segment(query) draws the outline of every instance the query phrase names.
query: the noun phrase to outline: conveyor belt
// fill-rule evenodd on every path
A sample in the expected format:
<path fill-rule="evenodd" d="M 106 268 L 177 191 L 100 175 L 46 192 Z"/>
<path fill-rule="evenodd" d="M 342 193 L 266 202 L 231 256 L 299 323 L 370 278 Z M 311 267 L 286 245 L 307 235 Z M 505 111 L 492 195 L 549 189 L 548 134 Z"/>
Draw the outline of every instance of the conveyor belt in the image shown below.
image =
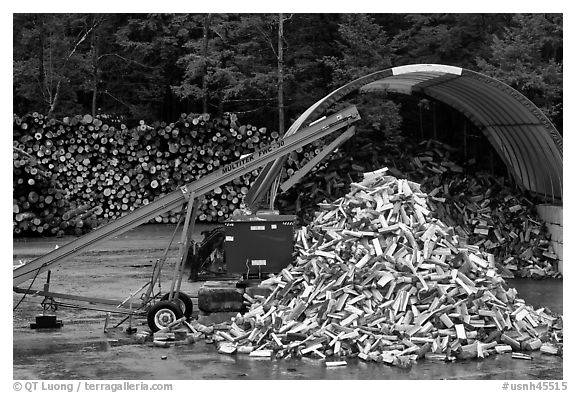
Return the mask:
<path fill-rule="evenodd" d="M 360 119 L 359 114 L 355 106 L 351 106 L 293 135 L 288 136 L 233 163 L 225 165 L 202 178 L 166 195 L 145 206 L 140 207 L 132 212 L 97 229 L 20 267 L 13 270 L 13 283 L 15 287 L 25 281 L 37 275 L 94 246 L 128 231 L 140 225 L 161 214 L 177 208 L 188 202 L 187 193 L 193 191 L 197 198 L 232 180 L 279 158 L 286 154 L 342 128 Z"/>

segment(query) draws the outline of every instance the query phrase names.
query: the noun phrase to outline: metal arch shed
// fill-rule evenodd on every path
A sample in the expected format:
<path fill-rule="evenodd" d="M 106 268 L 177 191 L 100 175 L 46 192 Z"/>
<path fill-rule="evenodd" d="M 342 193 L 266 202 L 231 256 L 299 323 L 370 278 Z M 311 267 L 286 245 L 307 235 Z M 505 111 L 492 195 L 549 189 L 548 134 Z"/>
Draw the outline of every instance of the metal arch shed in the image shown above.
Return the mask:
<path fill-rule="evenodd" d="M 341 87 L 315 103 L 302 114 L 285 133 L 286 136 L 293 134 L 325 112 L 333 104 L 345 96 L 355 91 L 366 92 L 385 91 L 406 94 L 415 94 L 429 97 L 445 103 L 463 114 L 484 133 L 510 171 L 516 182 L 521 188 L 546 197 L 561 201 L 563 193 L 563 168 L 562 137 L 550 121 L 531 101 L 511 87 L 495 79 L 476 72 L 452 66 L 432 64 L 418 64 L 396 67 L 376 72 L 357 79 Z M 246 196 L 245 203 L 252 209 L 270 187 L 274 179 L 278 175 L 286 157 L 283 157 L 266 166 Z"/>

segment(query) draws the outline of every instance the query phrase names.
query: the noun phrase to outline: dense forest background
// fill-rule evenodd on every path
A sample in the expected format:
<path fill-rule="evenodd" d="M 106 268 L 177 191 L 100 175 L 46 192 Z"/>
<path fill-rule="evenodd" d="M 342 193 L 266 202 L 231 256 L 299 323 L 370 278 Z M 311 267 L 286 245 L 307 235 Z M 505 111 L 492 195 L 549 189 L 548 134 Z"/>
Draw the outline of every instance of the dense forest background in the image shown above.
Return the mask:
<path fill-rule="evenodd" d="M 14 14 L 13 33 L 13 95 L 14 113 L 21 115 L 34 111 L 55 117 L 86 113 L 115 115 L 125 119 L 153 121 L 174 121 L 183 113 L 237 113 L 242 121 L 281 130 L 313 103 L 341 85 L 370 72 L 395 66 L 418 63 L 437 63 L 463 67 L 493 76 L 522 92 L 549 116 L 562 133 L 562 107 L 563 19 L 559 14 Z M 384 98 L 370 105 L 369 116 L 386 128 L 397 128 L 403 122 L 409 126 L 416 113 L 402 107 L 402 99 L 389 100 Z"/>

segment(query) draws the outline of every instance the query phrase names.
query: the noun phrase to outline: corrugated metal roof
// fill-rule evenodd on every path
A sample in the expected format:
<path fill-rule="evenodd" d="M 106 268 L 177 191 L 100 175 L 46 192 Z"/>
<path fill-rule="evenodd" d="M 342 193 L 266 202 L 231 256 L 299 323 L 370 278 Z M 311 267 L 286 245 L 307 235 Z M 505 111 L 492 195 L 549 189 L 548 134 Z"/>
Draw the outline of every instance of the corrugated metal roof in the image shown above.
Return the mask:
<path fill-rule="evenodd" d="M 519 186 L 532 192 L 557 199 L 562 199 L 563 175 L 562 137 L 550 121 L 533 103 L 520 93 L 504 83 L 484 75 L 468 70 L 444 65 L 426 64 L 418 64 L 392 68 L 370 74 L 349 83 L 334 91 L 313 105 L 301 115 L 287 131 L 285 135 L 291 135 L 323 113 L 327 108 L 349 93 L 359 90 L 362 92 L 387 91 L 405 94 L 416 94 L 425 96 L 441 101 L 459 111 L 478 127 L 486 136 L 510 171 Z M 270 186 L 285 161 L 280 159 L 264 169 L 246 197 L 245 201 L 248 206 L 252 206 Z"/>

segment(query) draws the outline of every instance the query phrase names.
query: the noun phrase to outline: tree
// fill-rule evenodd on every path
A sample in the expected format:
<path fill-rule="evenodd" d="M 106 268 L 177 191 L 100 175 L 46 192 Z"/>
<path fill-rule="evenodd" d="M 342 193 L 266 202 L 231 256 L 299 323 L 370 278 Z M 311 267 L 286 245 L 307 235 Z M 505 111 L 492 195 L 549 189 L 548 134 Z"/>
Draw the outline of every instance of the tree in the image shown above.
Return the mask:
<path fill-rule="evenodd" d="M 15 31 L 14 37 L 18 47 L 15 51 L 14 64 L 14 85 L 16 93 L 25 100 L 36 105 L 43 110 L 50 116 L 58 112 L 74 111 L 78 106 L 76 102 L 76 92 L 74 88 L 82 78 L 82 73 L 87 67 L 87 62 L 84 56 L 89 45 L 89 37 L 99 22 L 85 14 L 33 14 L 31 15 L 15 15 Z"/>
<path fill-rule="evenodd" d="M 480 71 L 489 75 L 513 87 L 525 95 L 539 107 L 556 125 L 561 131 L 562 125 L 562 70 L 563 66 L 562 47 L 562 15 L 556 14 L 518 14 L 513 16 L 512 23 L 502 33 L 493 36 L 489 55 L 485 58 L 476 59 Z"/>
<path fill-rule="evenodd" d="M 146 119 L 173 119 L 181 113 L 193 109 L 188 102 L 177 100 L 170 87 L 182 79 L 182 72 L 176 64 L 183 51 L 183 47 L 188 40 L 190 30 L 188 14 L 137 14 L 127 15 L 115 33 L 115 41 L 124 58 L 129 59 L 122 67 L 120 72 L 110 78 L 109 90 L 106 92 L 110 98 L 129 109 L 131 117 Z"/>
<path fill-rule="evenodd" d="M 275 16 L 266 14 L 251 15 L 215 14 L 210 16 L 204 15 L 191 15 L 192 20 L 197 20 L 195 28 L 192 24 L 189 39 L 184 45 L 187 52 L 178 59 L 177 64 L 184 76 L 180 83 L 172 86 L 172 90 L 179 98 L 206 102 L 205 110 L 217 108 L 218 113 L 231 110 L 246 114 L 261 112 L 278 101 L 278 59 L 276 49 L 279 45 L 276 39 L 278 22 Z"/>
<path fill-rule="evenodd" d="M 401 16 L 401 20 L 395 22 L 400 26 L 390 43 L 393 61 L 394 65 L 401 65 L 419 63 L 430 63 L 445 64 L 469 68 L 475 65 L 476 57 L 485 57 L 488 53 L 491 36 L 501 31 L 511 18 L 510 14 L 408 14 Z"/>
<path fill-rule="evenodd" d="M 280 135 L 284 135 L 284 117 L 285 113 L 284 102 L 284 75 L 283 77 L 284 69 L 284 17 L 281 12 L 278 17 L 278 47 L 277 54 L 278 86 L 278 115 L 279 119 L 278 124 L 278 131 Z"/>
<path fill-rule="evenodd" d="M 377 24 L 372 16 L 364 14 L 343 15 L 339 28 L 339 38 L 336 45 L 341 56 L 333 56 L 325 57 L 324 61 L 332 70 L 332 87 L 337 88 L 353 80 L 376 71 L 391 67 L 391 56 L 388 36 L 383 28 Z M 361 97 L 356 99 L 356 104 L 362 107 L 363 116 L 373 129 L 385 132 L 392 132 L 397 130 L 401 122 L 399 115 L 399 105 L 388 99 L 386 93 L 379 93 L 378 95 L 372 94 L 368 97 Z"/>
<path fill-rule="evenodd" d="M 202 102 L 202 112 L 210 112 L 210 106 L 214 105 L 221 113 L 224 109 L 225 103 L 230 99 L 234 99 L 241 89 L 239 85 L 243 77 L 242 73 L 236 63 L 240 58 L 236 56 L 237 52 L 233 50 L 233 38 L 234 19 L 227 15 L 221 14 L 208 14 L 204 15 L 190 15 L 188 23 L 189 35 L 184 45 L 186 52 L 180 56 L 176 64 L 183 72 L 183 77 L 179 83 L 171 86 L 173 92 L 182 99 L 190 99 Z"/>
<path fill-rule="evenodd" d="M 184 112 L 237 112 L 243 121 L 275 128 L 287 125 L 317 100 L 351 80 L 374 71 L 399 65 L 419 63 L 441 63 L 475 69 L 493 76 L 519 89 L 540 107 L 561 127 L 562 15 L 459 14 L 294 14 L 280 22 L 276 14 L 14 14 L 14 107 L 17 112 L 39 111 L 46 113 L 67 115 L 85 112 L 103 112 L 150 120 L 172 120 Z"/>
<path fill-rule="evenodd" d="M 388 35 L 384 29 L 375 22 L 371 15 L 363 14 L 350 14 L 343 16 L 339 27 L 339 38 L 336 44 L 339 55 L 325 57 L 323 62 L 332 69 L 332 87 L 337 88 L 348 82 L 375 71 L 391 67 L 391 58 Z"/>
<path fill-rule="evenodd" d="M 129 58 L 132 54 L 120 43 L 116 34 L 120 26 L 125 26 L 129 16 L 122 14 L 14 14 L 14 103 L 16 112 L 37 111 L 54 115 L 68 115 L 90 111 L 95 115 L 99 108 L 108 113 L 136 114 L 131 109 L 138 107 L 133 97 L 135 89 L 145 78 L 127 86 L 122 84 L 126 75 L 134 75 L 143 69 L 150 71 L 151 67 Z"/>
<path fill-rule="evenodd" d="M 90 16 L 99 21 L 91 36 L 91 46 L 87 57 L 90 67 L 80 88 L 89 98 L 91 114 L 94 116 L 102 110 L 106 113 L 118 113 L 118 103 L 122 103 L 121 110 L 133 108 L 133 104 L 119 101 L 117 97 L 122 95 L 121 88 L 116 86 L 120 76 L 127 73 L 132 69 L 137 69 L 150 72 L 155 67 L 148 66 L 126 56 L 129 56 L 117 42 L 115 36 L 118 26 L 122 25 L 122 15 L 102 15 L 94 14 Z"/>

